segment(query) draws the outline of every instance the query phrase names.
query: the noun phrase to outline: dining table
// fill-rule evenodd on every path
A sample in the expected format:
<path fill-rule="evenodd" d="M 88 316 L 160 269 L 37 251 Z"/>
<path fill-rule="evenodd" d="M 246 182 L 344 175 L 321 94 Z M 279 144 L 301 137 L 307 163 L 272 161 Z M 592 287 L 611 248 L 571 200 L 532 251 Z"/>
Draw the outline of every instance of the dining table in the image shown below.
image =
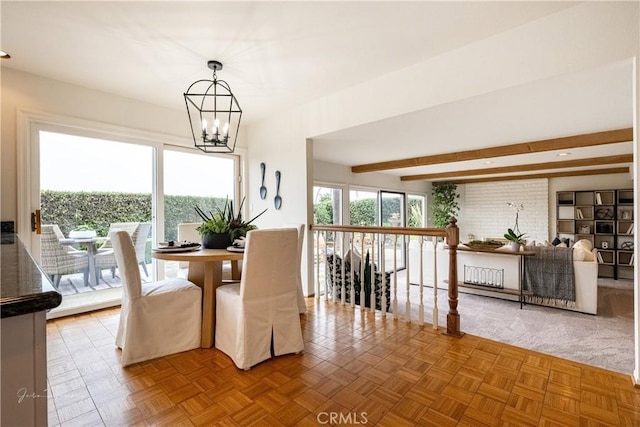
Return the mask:
<path fill-rule="evenodd" d="M 211 249 L 203 248 L 198 250 L 188 251 L 152 251 L 152 258 L 168 261 L 189 262 L 187 279 L 202 288 L 202 314 L 201 337 L 201 348 L 210 348 L 214 345 L 215 327 L 216 289 L 224 283 L 222 277 L 222 266 L 224 261 L 231 261 L 231 280 L 240 280 L 240 263 L 245 255 L 241 252 L 234 252 L 223 249 Z"/>

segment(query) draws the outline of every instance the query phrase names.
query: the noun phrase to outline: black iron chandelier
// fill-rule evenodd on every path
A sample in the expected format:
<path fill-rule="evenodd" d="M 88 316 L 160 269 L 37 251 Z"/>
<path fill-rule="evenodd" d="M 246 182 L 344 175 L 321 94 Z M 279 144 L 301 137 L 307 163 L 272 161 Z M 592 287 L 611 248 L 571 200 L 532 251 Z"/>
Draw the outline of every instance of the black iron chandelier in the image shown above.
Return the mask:
<path fill-rule="evenodd" d="M 216 71 L 223 69 L 223 63 L 211 59 L 206 65 L 213 71 L 213 80 L 198 80 L 190 85 L 184 96 L 195 146 L 206 153 L 230 153 L 234 152 L 241 119 L 242 111 L 228 84 L 224 80 L 217 80 Z"/>

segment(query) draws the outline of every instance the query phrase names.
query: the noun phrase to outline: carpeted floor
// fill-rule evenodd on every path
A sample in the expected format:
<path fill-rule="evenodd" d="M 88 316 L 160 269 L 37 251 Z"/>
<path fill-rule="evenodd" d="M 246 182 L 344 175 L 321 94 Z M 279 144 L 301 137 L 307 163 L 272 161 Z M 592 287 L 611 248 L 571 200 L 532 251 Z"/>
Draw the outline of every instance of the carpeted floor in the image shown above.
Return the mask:
<path fill-rule="evenodd" d="M 519 303 L 495 298 L 460 293 L 458 310 L 461 316 L 461 330 L 467 333 L 585 363 L 622 373 L 631 373 L 634 365 L 633 316 L 633 281 L 619 280 L 599 279 L 598 294 L 598 315 L 585 314 L 554 308 L 531 305 L 525 305 L 522 310 Z M 446 314 L 448 310 L 447 290 L 438 290 L 438 299 L 439 325 L 446 325 Z M 428 315 L 424 321 L 431 323 L 431 313 L 433 305 L 433 288 L 426 288 L 424 299 L 425 310 Z M 419 286 L 411 286 L 412 319 L 417 319 L 417 308 L 416 303 Z M 399 312 L 404 315 L 404 299 L 399 305 Z"/>

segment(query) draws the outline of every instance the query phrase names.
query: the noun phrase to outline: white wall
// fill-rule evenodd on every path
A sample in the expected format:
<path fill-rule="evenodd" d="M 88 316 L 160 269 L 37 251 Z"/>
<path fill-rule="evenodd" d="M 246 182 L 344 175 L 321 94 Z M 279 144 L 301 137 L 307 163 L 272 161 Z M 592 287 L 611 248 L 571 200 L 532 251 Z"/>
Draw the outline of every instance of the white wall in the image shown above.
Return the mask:
<path fill-rule="evenodd" d="M 633 57 L 638 50 L 638 2 L 586 2 L 581 4 L 449 52 L 390 74 L 360 84 L 347 90 L 328 95 L 310 104 L 307 111 L 306 135 L 311 137 L 438 105 L 572 72 L 593 68 Z M 392 91 L 379 91 L 392 86 Z"/>
<path fill-rule="evenodd" d="M 527 240 L 544 241 L 548 239 L 549 228 L 548 217 L 548 179 L 543 179 L 523 180 L 480 183 L 472 183 L 459 186 L 461 213 L 458 224 L 460 231 L 460 238 L 463 243 L 470 239 L 468 235 L 473 234 L 475 239 L 496 238 L 502 238 L 508 228 L 514 228 L 516 213 L 514 209 L 508 206 L 508 203 L 523 204 L 524 208 L 518 215 L 518 227 L 521 233 L 526 233 Z"/>
<path fill-rule="evenodd" d="M 376 173 L 358 174 L 352 173 L 350 167 L 336 164 L 318 161 L 314 161 L 313 178 L 314 182 L 332 183 L 342 185 L 358 186 L 386 190 L 428 195 L 431 191 L 431 187 L 430 183 L 417 181 L 411 181 L 405 182 L 401 181 L 399 177 L 381 173 Z"/>

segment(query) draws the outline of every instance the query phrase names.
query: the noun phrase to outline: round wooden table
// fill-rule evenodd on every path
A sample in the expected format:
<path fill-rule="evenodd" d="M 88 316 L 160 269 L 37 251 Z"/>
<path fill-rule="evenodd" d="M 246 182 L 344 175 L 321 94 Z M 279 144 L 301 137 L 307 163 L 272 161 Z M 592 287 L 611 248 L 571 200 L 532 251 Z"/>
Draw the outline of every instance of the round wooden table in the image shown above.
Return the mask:
<path fill-rule="evenodd" d="M 244 253 L 226 251 L 226 249 L 202 249 L 197 251 L 183 252 L 152 252 L 152 257 L 160 260 L 185 262 L 189 262 L 188 275 L 188 280 L 201 287 L 203 292 L 202 304 L 202 325 L 201 348 L 210 348 L 214 345 L 216 289 L 223 284 L 222 277 L 222 261 L 231 261 L 233 280 L 240 280 L 239 262 L 243 259 Z"/>

